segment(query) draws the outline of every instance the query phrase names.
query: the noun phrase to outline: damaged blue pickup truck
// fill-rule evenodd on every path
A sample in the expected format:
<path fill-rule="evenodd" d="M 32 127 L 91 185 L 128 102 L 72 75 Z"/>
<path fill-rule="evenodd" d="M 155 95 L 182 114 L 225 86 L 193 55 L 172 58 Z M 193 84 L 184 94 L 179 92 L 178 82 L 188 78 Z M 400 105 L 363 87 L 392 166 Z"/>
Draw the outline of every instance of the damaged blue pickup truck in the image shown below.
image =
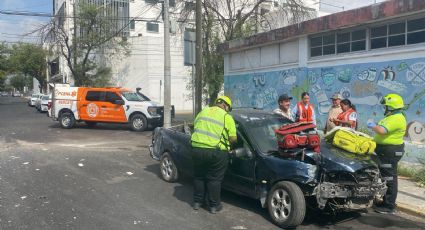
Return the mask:
<path fill-rule="evenodd" d="M 380 199 L 385 193 L 387 188 L 379 172 L 376 161 L 369 155 L 356 155 L 333 147 L 322 141 L 320 154 L 304 148 L 290 153 L 279 151 L 274 130 L 282 125 L 292 122 L 282 117 L 260 110 L 252 109 L 236 109 L 231 112 L 237 126 L 238 142 L 234 147 L 227 172 L 223 182 L 223 189 L 259 200 L 263 208 L 267 208 L 272 221 L 277 225 L 284 228 L 295 227 L 303 222 L 307 206 L 333 212 L 369 209 L 375 199 Z M 155 128 L 153 135 L 152 144 L 150 148 L 151 157 L 159 161 L 161 176 L 166 182 L 175 182 L 181 174 L 192 175 L 192 153 L 190 141 L 191 128 L 186 124 L 169 128 Z"/>

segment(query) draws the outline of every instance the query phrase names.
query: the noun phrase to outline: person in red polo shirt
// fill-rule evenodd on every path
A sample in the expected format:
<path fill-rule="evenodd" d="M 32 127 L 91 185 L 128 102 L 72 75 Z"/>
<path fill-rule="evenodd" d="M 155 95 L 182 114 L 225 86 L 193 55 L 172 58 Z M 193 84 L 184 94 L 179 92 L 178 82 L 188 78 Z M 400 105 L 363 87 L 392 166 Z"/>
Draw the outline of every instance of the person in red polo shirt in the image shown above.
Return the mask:
<path fill-rule="evenodd" d="M 301 95 L 301 101 L 297 103 L 292 112 L 296 122 L 311 122 L 315 124 L 316 124 L 316 118 L 315 111 L 313 106 L 310 102 L 310 97 L 308 92 L 303 92 Z"/>

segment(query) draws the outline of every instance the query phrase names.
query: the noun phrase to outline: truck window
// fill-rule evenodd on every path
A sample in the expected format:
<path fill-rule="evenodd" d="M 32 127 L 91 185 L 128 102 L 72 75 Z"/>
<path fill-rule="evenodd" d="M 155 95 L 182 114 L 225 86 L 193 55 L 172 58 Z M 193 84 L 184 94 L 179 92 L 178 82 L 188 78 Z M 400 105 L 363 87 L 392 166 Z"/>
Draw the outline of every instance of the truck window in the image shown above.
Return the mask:
<path fill-rule="evenodd" d="M 85 99 L 87 100 L 85 101 L 101 101 L 102 96 L 101 98 L 103 92 L 99 91 L 88 91 Z"/>
<path fill-rule="evenodd" d="M 117 100 L 122 100 L 122 98 L 115 93 L 113 92 L 106 92 L 106 94 L 105 101 L 108 102 L 114 103 Z"/>

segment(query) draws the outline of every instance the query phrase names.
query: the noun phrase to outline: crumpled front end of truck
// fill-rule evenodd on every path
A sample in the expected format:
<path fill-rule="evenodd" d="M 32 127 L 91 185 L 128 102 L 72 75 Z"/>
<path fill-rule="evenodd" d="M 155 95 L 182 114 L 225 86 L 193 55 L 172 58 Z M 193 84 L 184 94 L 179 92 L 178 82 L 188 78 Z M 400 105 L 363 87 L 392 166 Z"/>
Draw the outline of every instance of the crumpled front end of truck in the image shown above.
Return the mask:
<path fill-rule="evenodd" d="M 313 193 L 316 197 L 318 208 L 323 209 L 327 206 L 333 211 L 348 211 L 366 209 L 372 206 L 374 200 L 382 198 L 385 194 L 387 189 L 386 182 L 381 178 L 378 167 L 368 167 L 352 172 L 345 171 L 323 172 L 321 176 L 321 180 L 315 188 Z"/>

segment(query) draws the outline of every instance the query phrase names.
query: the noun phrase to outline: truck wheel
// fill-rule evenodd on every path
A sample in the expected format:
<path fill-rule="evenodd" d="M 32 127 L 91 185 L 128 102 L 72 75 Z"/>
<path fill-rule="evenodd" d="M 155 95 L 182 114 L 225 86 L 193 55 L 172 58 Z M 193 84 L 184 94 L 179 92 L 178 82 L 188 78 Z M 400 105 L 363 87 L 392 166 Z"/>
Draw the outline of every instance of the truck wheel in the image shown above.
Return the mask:
<path fill-rule="evenodd" d="M 132 116 L 130 122 L 130 126 L 133 131 L 137 131 L 141 132 L 145 130 L 146 129 L 148 125 L 147 120 L 145 116 L 141 114 L 136 114 Z"/>
<path fill-rule="evenodd" d="M 162 179 L 167 182 L 173 182 L 177 181 L 178 177 L 178 171 L 176 166 L 173 160 L 168 152 L 164 152 L 162 156 L 160 162 L 160 170 Z"/>
<path fill-rule="evenodd" d="M 75 124 L 75 119 L 72 113 L 68 112 L 65 112 L 61 114 L 59 121 L 62 128 L 68 129 L 72 128 Z"/>
<path fill-rule="evenodd" d="M 299 225 L 303 222 L 305 215 L 306 211 L 306 207 L 305 198 L 301 190 L 295 183 L 287 181 L 283 181 L 275 184 L 270 191 L 268 195 L 267 203 L 269 214 L 271 218 L 275 224 L 282 228 L 293 228 Z"/>
<path fill-rule="evenodd" d="M 97 122 L 95 122 L 85 121 L 86 125 L 90 128 L 94 128 L 92 127 L 96 126 Z"/>

